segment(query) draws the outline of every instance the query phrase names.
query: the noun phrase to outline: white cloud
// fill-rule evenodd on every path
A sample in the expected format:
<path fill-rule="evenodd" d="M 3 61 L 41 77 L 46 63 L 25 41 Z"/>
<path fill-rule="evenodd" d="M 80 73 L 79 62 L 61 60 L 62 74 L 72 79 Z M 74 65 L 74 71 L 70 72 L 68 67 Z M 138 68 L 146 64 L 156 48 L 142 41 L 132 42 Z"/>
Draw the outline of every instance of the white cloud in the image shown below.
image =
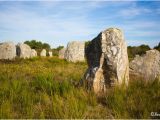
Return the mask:
<path fill-rule="evenodd" d="M 58 13 L 54 15 L 54 14 L 49 15 L 45 16 L 39 14 L 38 15 L 36 11 L 27 11 L 22 9 L 16 8 L 10 7 L 12 8 L 5 10 L 7 11 L 0 11 L 0 17 L 3 19 L 0 19 L 0 22 L 1 34 L 2 32 L 9 35 L 8 39 L 9 38 L 17 38 L 16 42 L 21 41 L 28 39 L 37 39 L 41 40 L 45 42 L 49 42 L 52 46 L 63 44 L 63 45 L 67 43 L 70 40 L 80 38 L 92 33 L 92 28 L 91 30 L 90 25 L 88 22 L 85 17 L 85 15 L 83 16 L 74 15 L 74 16 L 69 18 L 65 17 L 64 16 L 65 12 L 60 14 Z"/>
<path fill-rule="evenodd" d="M 75 40 L 85 40 L 91 39 L 97 35 L 101 31 L 107 27 L 111 26 L 119 27 L 125 30 L 126 35 L 130 39 L 135 37 L 152 36 L 159 36 L 159 32 L 152 28 L 158 28 L 158 24 L 154 21 L 140 20 L 134 20 L 128 19 L 130 20 L 121 21 L 121 17 L 134 17 L 138 15 L 151 12 L 151 10 L 145 8 L 137 7 L 136 2 L 132 1 L 133 2 L 116 2 L 94 1 L 84 2 L 86 1 L 80 2 L 81 1 L 75 2 L 46 2 L 42 1 L 35 3 L 39 5 L 35 6 L 31 4 L 31 6 L 23 2 L 9 6 L 5 9 L 0 11 L 0 33 L 1 31 L 0 39 L 9 39 L 18 42 L 26 40 L 34 39 L 41 40 L 50 44 L 55 47 L 59 45 L 66 45 L 68 41 Z M 109 9 L 112 9 L 112 6 L 116 8 L 113 9 L 113 13 L 108 12 Z M 93 16 L 90 19 L 90 15 L 94 14 L 98 14 Z M 93 10 L 98 13 L 92 13 Z M 98 15 L 104 12 L 104 15 Z M 131 6 L 128 10 L 128 6 Z M 100 11 L 96 11 L 100 8 Z"/>
<path fill-rule="evenodd" d="M 126 8 L 120 11 L 119 14 L 120 15 L 124 16 L 125 17 L 135 17 L 135 16 L 147 13 L 151 13 L 151 10 L 149 9 L 143 8 L 139 8 L 135 7 L 133 8 Z"/>

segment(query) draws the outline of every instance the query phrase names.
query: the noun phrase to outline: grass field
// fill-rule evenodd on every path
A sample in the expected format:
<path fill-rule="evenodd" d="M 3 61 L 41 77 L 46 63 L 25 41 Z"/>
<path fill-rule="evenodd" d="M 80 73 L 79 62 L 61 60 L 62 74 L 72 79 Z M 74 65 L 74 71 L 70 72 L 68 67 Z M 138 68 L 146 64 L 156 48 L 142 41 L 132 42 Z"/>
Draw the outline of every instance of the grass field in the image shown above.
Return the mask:
<path fill-rule="evenodd" d="M 18 59 L 14 61 L 0 61 L 0 118 L 65 118 L 151 118 L 151 112 L 155 112 L 160 113 L 160 83 L 156 80 L 153 82 L 145 83 L 140 80 L 131 81 L 128 88 L 115 88 L 107 91 L 106 95 L 102 97 L 96 97 L 92 91 L 88 91 L 81 87 L 76 87 L 76 85 L 83 75 L 87 67 L 86 63 L 70 63 L 63 60 L 58 59 L 56 56 L 52 58 L 35 58 L 26 60 Z"/>

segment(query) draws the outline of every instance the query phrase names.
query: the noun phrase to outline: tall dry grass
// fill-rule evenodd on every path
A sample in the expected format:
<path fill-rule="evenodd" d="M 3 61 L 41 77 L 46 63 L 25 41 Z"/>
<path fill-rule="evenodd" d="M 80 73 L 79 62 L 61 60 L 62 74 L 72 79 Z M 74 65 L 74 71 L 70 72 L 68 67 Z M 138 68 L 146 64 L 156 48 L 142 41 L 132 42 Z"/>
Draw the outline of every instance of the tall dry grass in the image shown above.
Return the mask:
<path fill-rule="evenodd" d="M 127 89 L 125 88 L 119 88 L 117 87 L 108 91 L 104 97 L 99 98 L 91 91 L 87 91 L 82 87 L 76 87 L 75 84 L 82 78 L 85 71 L 87 67 L 86 63 L 71 63 L 64 60 L 61 60 L 56 57 L 51 58 L 35 58 L 26 60 L 18 59 L 15 61 L 1 61 L 0 64 L 0 118 L 65 118 L 128 118 L 152 118 L 150 115 L 151 112 L 160 112 L 160 83 L 157 81 L 146 83 L 140 80 L 135 80 L 130 83 Z"/>

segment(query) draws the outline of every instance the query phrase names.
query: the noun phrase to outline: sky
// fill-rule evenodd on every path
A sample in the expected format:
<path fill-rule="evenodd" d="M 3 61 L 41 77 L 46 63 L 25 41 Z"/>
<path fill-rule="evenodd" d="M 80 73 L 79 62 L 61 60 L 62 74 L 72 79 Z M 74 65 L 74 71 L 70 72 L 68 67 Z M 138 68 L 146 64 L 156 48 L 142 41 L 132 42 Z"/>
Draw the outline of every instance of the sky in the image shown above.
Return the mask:
<path fill-rule="evenodd" d="M 100 32 L 108 28 L 112 27 L 116 27 L 121 29 L 124 33 L 125 39 L 128 45 L 135 46 L 143 44 L 147 44 L 152 47 L 156 45 L 160 42 L 160 1 L 123 1 L 92 1 L 13 1 L 0 1 L 0 42 L 12 41 L 16 44 L 24 41 L 33 39 L 44 42 L 49 43 L 53 49 L 61 45 L 66 46 L 69 41 L 84 41 L 91 40 L 97 36 Z"/>

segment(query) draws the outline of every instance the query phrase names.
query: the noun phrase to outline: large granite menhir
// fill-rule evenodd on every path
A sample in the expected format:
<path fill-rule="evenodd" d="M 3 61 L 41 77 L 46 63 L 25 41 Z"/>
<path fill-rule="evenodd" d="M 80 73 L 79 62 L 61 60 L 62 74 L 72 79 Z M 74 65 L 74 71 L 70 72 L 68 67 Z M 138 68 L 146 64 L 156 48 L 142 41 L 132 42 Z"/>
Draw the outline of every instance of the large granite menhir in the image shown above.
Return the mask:
<path fill-rule="evenodd" d="M 85 46 L 84 42 L 76 41 L 72 41 L 74 42 L 69 42 L 65 51 L 64 58 L 68 61 L 75 62 L 82 61 L 86 60 L 84 58 L 85 54 L 84 56 L 84 50 Z"/>
<path fill-rule="evenodd" d="M 15 47 L 14 43 L 10 42 L 6 42 L 4 43 L 0 43 L 0 59 L 6 59 L 11 60 L 15 58 L 16 56 L 16 45 Z"/>
<path fill-rule="evenodd" d="M 136 78 L 140 78 L 147 81 L 151 81 L 156 79 L 157 77 L 159 81 L 160 79 L 160 52 L 157 50 L 150 50 L 146 52 L 147 53 L 141 56 L 137 55 L 130 63 L 129 68 L 130 66 L 130 75 Z"/>
<path fill-rule="evenodd" d="M 89 45 L 87 47 L 85 51 L 88 65 L 89 67 L 85 74 L 83 82 L 89 89 L 93 89 L 95 93 L 98 93 L 105 92 L 107 87 L 109 87 L 117 85 L 122 85 L 124 82 L 124 85 L 128 85 L 129 75 L 129 66 L 127 50 L 127 46 L 125 42 L 123 34 L 121 30 L 116 28 L 109 28 L 109 29 L 102 31 L 97 37 L 93 39 Z"/>

